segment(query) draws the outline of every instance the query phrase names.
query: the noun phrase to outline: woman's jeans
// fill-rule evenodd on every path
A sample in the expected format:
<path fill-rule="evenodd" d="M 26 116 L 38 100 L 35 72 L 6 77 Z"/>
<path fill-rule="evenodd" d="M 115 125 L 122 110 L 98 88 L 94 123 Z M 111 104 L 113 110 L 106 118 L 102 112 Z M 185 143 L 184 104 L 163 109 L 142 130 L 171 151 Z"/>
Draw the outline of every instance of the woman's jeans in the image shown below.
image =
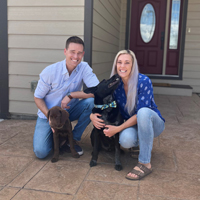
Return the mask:
<path fill-rule="evenodd" d="M 85 129 L 88 125 L 90 122 L 90 115 L 94 106 L 94 98 L 88 98 L 79 101 L 73 105 L 70 106 L 70 109 L 66 110 L 69 112 L 69 117 L 70 121 L 78 120 L 78 122 L 74 128 L 73 131 L 73 136 L 74 140 L 80 141 L 83 133 Z M 36 123 L 35 130 L 33 138 L 33 150 L 37 158 L 44 158 L 48 155 L 51 150 L 53 146 L 53 134 L 51 128 L 47 119 L 43 119 L 38 117 Z"/>
<path fill-rule="evenodd" d="M 152 110 L 148 108 L 145 107 L 140 109 L 139 110 L 137 114 L 137 124 L 134 126 L 127 128 L 120 132 L 119 141 L 120 145 L 125 148 L 129 148 L 138 146 L 139 144 L 140 149 L 139 153 L 139 157 L 138 161 L 144 164 L 150 163 L 151 159 L 151 152 L 152 150 L 154 137 L 158 136 L 162 133 L 165 128 L 165 124 L 163 120 L 159 117 L 157 113 Z"/>

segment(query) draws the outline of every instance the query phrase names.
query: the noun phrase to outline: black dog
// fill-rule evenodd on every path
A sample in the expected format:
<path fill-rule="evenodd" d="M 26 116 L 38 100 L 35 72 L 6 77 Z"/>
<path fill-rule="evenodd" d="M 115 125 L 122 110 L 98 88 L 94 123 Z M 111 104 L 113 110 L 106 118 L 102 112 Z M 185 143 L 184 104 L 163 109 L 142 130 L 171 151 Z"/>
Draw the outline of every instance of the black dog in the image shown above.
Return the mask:
<path fill-rule="evenodd" d="M 51 127 L 52 128 L 56 131 L 53 133 L 54 147 L 54 154 L 52 159 L 51 162 L 56 162 L 58 161 L 60 148 L 66 141 L 68 139 L 70 145 L 70 149 L 73 157 L 75 158 L 79 158 L 80 157 L 78 153 L 75 151 L 73 141 L 73 136 L 72 127 L 71 123 L 69 119 L 69 113 L 65 110 L 57 106 L 54 106 L 48 111 L 47 118 Z"/>
<path fill-rule="evenodd" d="M 95 106 L 92 111 L 93 113 L 97 113 L 101 114 L 101 119 L 103 119 L 106 125 L 115 125 L 117 126 L 123 123 L 123 119 L 122 118 L 118 107 L 117 106 L 116 102 L 114 101 L 113 94 L 116 88 L 118 87 L 120 80 L 119 76 L 117 74 L 113 76 L 110 79 L 101 81 L 96 87 L 88 88 L 83 92 L 88 93 L 93 93 L 95 97 L 94 98 L 94 102 Z M 94 127 L 94 128 L 91 135 L 91 140 L 93 147 L 92 158 L 90 162 L 90 167 L 96 166 L 97 164 L 98 155 L 100 147 L 101 146 L 107 149 L 107 150 L 112 149 L 112 144 L 114 144 L 115 152 L 115 169 L 119 171 L 122 170 L 122 166 L 120 160 L 120 152 L 119 137 L 119 133 L 115 134 L 114 136 L 110 138 L 105 136 L 104 132 L 103 134 L 103 129 L 100 130 Z M 105 143 L 110 144 L 108 145 L 104 145 Z"/>

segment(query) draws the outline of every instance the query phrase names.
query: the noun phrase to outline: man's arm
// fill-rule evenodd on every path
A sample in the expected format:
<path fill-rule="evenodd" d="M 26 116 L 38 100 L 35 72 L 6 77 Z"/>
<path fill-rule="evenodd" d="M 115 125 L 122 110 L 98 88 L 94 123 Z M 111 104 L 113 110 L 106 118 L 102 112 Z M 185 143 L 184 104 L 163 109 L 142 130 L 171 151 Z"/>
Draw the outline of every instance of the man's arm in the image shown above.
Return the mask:
<path fill-rule="evenodd" d="M 84 99 L 94 97 L 94 95 L 92 94 L 87 94 L 82 91 L 78 91 L 76 92 L 72 92 L 70 93 L 73 98 L 80 99 Z M 66 109 L 70 108 L 67 106 L 71 100 L 68 96 L 65 96 L 61 102 L 61 108 L 68 108 Z"/>
<path fill-rule="evenodd" d="M 48 109 L 46 105 L 44 100 L 36 97 L 34 97 L 34 100 L 37 106 L 43 113 L 47 118 Z"/>

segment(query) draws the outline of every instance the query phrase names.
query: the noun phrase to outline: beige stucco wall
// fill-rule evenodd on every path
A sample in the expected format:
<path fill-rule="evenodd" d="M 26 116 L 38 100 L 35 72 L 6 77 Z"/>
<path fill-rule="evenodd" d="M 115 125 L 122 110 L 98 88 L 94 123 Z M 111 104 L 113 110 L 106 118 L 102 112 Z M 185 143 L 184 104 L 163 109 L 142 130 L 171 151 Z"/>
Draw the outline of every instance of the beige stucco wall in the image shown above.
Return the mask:
<path fill-rule="evenodd" d="M 57 1 L 53 0 L 8 0 L 8 35 L 9 57 L 9 112 L 12 114 L 37 114 L 37 108 L 33 99 L 33 93 L 30 88 L 31 81 L 39 79 L 39 73 L 47 66 L 53 63 L 65 59 L 63 52 L 65 46 L 65 42 L 68 37 L 72 35 L 77 35 L 83 39 L 84 33 L 84 0 L 79 0 L 71 1 L 61 0 Z"/>
<path fill-rule="evenodd" d="M 189 0 L 188 3 L 187 25 L 186 33 L 185 48 L 184 62 L 183 71 L 183 80 L 176 81 L 174 80 L 154 80 L 152 79 L 153 82 L 166 83 L 176 84 L 185 85 L 189 85 L 194 88 L 193 89 L 193 93 L 200 93 L 200 22 L 199 24 L 200 18 L 200 1 L 198 0 Z"/>
<path fill-rule="evenodd" d="M 92 63 L 92 67 L 94 71 L 97 75 L 100 81 L 101 80 L 110 76 L 110 74 L 114 58 L 116 54 L 119 50 L 124 48 L 125 42 L 125 34 L 126 12 L 126 0 L 94 0 L 93 17 L 93 40 Z"/>

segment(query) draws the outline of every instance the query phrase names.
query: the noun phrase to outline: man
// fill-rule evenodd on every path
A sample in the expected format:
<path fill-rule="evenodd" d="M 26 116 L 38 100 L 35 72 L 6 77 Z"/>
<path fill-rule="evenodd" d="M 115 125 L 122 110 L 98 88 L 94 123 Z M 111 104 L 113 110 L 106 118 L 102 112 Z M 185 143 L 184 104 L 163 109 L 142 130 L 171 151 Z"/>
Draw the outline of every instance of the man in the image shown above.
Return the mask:
<path fill-rule="evenodd" d="M 52 149 L 53 145 L 53 135 L 52 130 L 47 120 L 47 116 L 48 110 L 54 106 L 60 106 L 68 111 L 70 116 L 70 121 L 78 120 L 78 122 L 74 128 L 73 133 L 75 150 L 81 155 L 83 154 L 83 150 L 78 144 L 85 129 L 90 122 L 90 116 L 94 103 L 93 94 L 86 94 L 81 91 L 84 82 L 87 87 L 96 86 L 99 82 L 96 76 L 92 71 L 91 67 L 85 62 L 81 62 L 84 55 L 84 44 L 83 40 L 76 36 L 74 36 L 69 38 L 66 42 L 66 47 L 64 50 L 64 54 L 66 59 L 60 62 L 48 66 L 41 72 L 37 87 L 34 94 L 34 99 L 36 104 L 38 108 L 38 116 L 35 129 L 33 140 L 33 149 L 36 156 L 41 159 L 46 157 Z"/>

